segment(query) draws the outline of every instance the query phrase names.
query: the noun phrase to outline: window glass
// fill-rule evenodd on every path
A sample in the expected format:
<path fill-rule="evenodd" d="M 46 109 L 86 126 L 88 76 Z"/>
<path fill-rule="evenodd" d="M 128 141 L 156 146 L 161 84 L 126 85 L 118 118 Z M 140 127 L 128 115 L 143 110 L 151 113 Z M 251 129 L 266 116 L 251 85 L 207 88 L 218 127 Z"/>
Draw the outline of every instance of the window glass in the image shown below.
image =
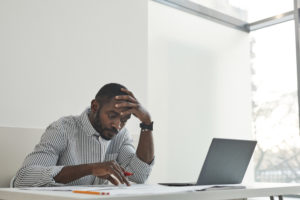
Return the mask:
<path fill-rule="evenodd" d="M 253 133 L 258 142 L 254 157 L 255 167 L 255 180 L 261 182 L 300 182 L 300 148 L 298 107 L 297 84 L 296 53 L 294 30 L 294 20 L 280 24 L 251 32 L 252 42 L 252 63 L 251 67 L 252 71 L 252 88 L 253 96 L 252 100 L 253 110 Z"/>

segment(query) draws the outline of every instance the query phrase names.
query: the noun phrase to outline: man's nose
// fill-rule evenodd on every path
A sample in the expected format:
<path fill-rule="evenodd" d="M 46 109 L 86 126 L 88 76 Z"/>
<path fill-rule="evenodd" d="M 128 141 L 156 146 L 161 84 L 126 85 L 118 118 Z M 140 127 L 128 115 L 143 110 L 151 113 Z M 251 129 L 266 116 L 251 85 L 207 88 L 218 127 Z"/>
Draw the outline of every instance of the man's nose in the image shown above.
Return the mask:
<path fill-rule="evenodd" d="M 119 131 L 120 131 L 121 127 L 121 123 L 120 119 L 115 119 L 112 124 L 113 127 Z"/>

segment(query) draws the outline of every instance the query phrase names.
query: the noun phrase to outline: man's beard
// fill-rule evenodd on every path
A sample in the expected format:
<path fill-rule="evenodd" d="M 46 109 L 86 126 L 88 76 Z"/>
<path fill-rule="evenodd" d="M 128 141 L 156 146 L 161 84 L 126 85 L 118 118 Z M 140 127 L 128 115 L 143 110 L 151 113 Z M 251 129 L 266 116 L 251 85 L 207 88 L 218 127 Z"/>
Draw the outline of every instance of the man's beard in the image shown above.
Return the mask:
<path fill-rule="evenodd" d="M 106 131 L 113 132 L 117 134 L 118 132 L 118 130 L 113 127 L 111 128 L 113 129 L 103 128 L 103 127 L 100 121 L 100 110 L 99 108 L 94 119 L 94 127 L 96 130 L 100 135 L 103 139 L 107 140 L 111 140 L 112 138 L 107 137 L 104 135 L 104 131 Z"/>

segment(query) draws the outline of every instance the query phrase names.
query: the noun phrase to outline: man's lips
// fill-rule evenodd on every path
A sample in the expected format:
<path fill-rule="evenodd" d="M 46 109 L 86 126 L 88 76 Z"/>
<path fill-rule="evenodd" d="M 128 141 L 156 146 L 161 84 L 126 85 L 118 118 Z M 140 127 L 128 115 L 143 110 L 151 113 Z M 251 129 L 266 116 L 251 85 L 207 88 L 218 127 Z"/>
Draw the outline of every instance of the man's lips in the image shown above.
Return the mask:
<path fill-rule="evenodd" d="M 117 134 L 118 132 L 118 130 L 114 129 L 104 129 L 104 131 L 108 131 L 106 132 Z"/>
<path fill-rule="evenodd" d="M 118 132 L 117 130 L 110 129 L 106 129 L 103 131 L 107 132 L 109 137 L 111 138 L 115 136 Z"/>

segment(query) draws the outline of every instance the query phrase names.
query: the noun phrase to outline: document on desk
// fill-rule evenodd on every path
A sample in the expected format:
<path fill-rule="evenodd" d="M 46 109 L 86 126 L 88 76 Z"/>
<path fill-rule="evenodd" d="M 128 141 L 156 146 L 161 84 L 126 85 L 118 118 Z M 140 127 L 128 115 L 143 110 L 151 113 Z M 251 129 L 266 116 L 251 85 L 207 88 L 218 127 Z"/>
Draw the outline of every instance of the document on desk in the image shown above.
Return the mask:
<path fill-rule="evenodd" d="M 40 187 L 22 188 L 18 188 L 22 190 L 41 191 L 78 191 L 97 191 L 102 192 L 109 193 L 110 196 L 125 195 L 134 195 L 143 194 L 141 195 L 150 194 L 165 194 L 181 192 L 190 192 L 210 190 L 220 189 L 245 188 L 244 186 L 238 185 L 214 185 L 192 186 L 186 186 L 182 187 L 172 186 L 173 187 L 154 184 L 134 184 L 129 187 L 125 185 L 117 186 L 107 185 L 103 185 L 73 186 L 50 187 Z"/>

